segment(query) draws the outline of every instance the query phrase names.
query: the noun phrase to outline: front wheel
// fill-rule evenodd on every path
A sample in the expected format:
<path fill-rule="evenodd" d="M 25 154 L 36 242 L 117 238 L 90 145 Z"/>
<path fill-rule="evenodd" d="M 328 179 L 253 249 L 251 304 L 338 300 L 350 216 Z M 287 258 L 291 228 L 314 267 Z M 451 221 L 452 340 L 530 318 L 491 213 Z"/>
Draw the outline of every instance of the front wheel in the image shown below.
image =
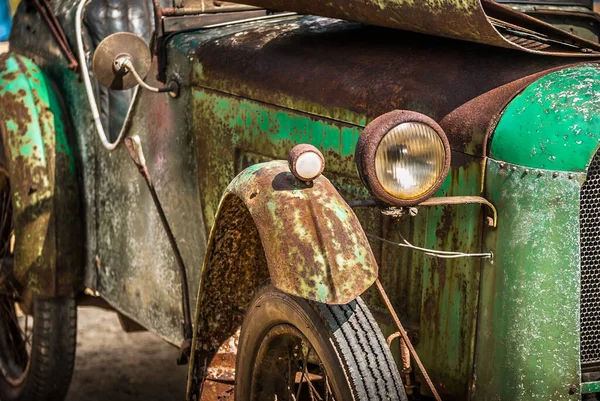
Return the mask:
<path fill-rule="evenodd" d="M 269 284 L 258 291 L 251 304 L 242 326 L 236 365 L 236 378 L 235 401 L 276 401 L 329 400 L 346 401 L 406 401 L 407 399 L 397 368 L 383 337 L 369 310 L 360 298 L 346 305 L 328 305 L 316 303 L 282 293 L 273 286 Z"/>

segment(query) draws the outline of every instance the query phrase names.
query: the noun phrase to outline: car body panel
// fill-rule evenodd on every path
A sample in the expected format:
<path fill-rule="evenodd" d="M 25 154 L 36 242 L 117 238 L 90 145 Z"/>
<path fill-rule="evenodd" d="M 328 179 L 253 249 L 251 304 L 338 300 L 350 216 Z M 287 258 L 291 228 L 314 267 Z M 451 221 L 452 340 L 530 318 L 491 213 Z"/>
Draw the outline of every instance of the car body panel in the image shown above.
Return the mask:
<path fill-rule="evenodd" d="M 573 173 L 542 170 L 536 173 L 525 174 L 526 167 L 488 159 L 486 175 L 486 197 L 499 209 L 498 229 L 486 231 L 484 247 L 494 251 L 494 262 L 484 262 L 482 268 L 482 281 L 477 340 L 473 400 L 577 400 L 579 395 L 570 388 L 578 388 L 581 380 L 579 325 L 580 266 L 579 245 L 579 191 L 586 176 L 584 172 Z"/>
<path fill-rule="evenodd" d="M 510 103 L 503 113 L 493 135 L 490 150 L 490 157 L 511 163 L 528 167 L 549 170 L 581 172 L 585 171 L 600 143 L 600 67 L 596 63 L 582 65 L 554 72 L 540 79 L 529 86 Z"/>
<path fill-rule="evenodd" d="M 64 114 L 63 105 L 45 74 L 30 59 L 9 53 L 0 57 L 0 95 L 2 126 L 2 139 L 13 196 L 13 207 L 16 241 L 14 271 L 18 281 L 29 288 L 33 294 L 44 296 L 64 295 L 73 291 L 81 274 L 81 251 L 76 245 L 76 238 L 80 234 L 79 193 L 74 152 L 67 135 L 68 116 Z"/>

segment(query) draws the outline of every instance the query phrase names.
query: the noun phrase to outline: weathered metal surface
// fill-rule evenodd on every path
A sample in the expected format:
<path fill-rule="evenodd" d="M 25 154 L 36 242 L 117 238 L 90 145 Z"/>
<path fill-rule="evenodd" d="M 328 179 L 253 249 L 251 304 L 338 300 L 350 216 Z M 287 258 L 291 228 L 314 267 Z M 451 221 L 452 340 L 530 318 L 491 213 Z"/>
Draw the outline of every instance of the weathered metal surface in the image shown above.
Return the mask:
<path fill-rule="evenodd" d="M 438 121 L 447 133 L 452 149 L 484 157 L 488 130 L 507 103 L 534 79 L 535 75 L 572 62 L 561 58 L 539 57 L 507 50 L 317 17 L 296 17 L 275 21 L 259 22 L 221 29 L 204 34 L 177 36 L 170 43 L 170 47 L 193 54 L 197 60 L 192 78 L 195 85 L 351 124 L 363 126 L 378 116 L 396 109 L 420 112 Z M 429 73 L 433 67 L 445 73 L 437 75 Z"/>
<path fill-rule="evenodd" d="M 483 263 L 475 369 L 472 400 L 576 400 L 579 395 L 570 393 L 571 386 L 578 386 L 580 382 L 579 339 L 579 257 L 579 192 L 586 173 L 553 172 L 545 169 L 542 174 L 523 174 L 527 167 L 505 164 L 503 168 L 499 162 L 491 159 L 487 163 L 485 196 L 498 207 L 499 221 L 497 229 L 486 232 L 484 245 L 494 251 L 494 259 Z"/>
<path fill-rule="evenodd" d="M 167 17 L 163 18 L 163 29 L 164 33 L 174 32 L 188 29 L 204 27 L 216 24 L 236 21 L 244 19 L 255 18 L 262 17 L 268 15 L 267 10 L 257 9 L 258 10 L 239 11 L 232 13 L 219 13 L 211 14 L 191 15 Z"/>
<path fill-rule="evenodd" d="M 600 49 L 596 43 L 577 38 L 540 21 L 488 0 L 390 0 L 383 2 L 375 0 L 360 1 L 356 0 L 317 1 L 311 0 L 297 0 L 293 2 L 286 0 L 245 0 L 246 3 L 272 9 L 298 12 L 302 14 L 310 14 L 363 22 L 370 24 L 433 35 L 465 40 L 541 54 L 582 55 L 581 50 L 558 46 L 550 46 L 542 51 L 523 46 L 500 33 L 497 28 L 504 26 L 498 20 L 513 22 L 518 21 L 519 25 L 569 43 L 578 43 L 586 49 Z"/>
<path fill-rule="evenodd" d="M 297 17 L 176 35 L 168 44 L 169 62 L 168 79 L 177 78 L 182 84 L 181 98 L 144 93 L 139 100 L 129 133 L 141 136 L 158 190 L 189 269 L 190 283 L 198 284 L 208 230 L 212 227 L 223 191 L 239 171 L 254 163 L 284 158 L 296 143 L 311 143 L 323 151 L 327 167 L 325 174 L 346 200 L 370 199 L 356 173 L 353 159 L 356 142 L 364 126 L 376 116 L 395 109 L 410 109 L 430 115 L 448 134 L 453 150 L 451 172 L 436 196 L 481 196 L 483 163 L 488 133 L 504 106 L 521 90 L 553 69 L 571 63 L 561 58 L 533 57 L 527 54 L 352 23 L 313 17 Z M 47 52 L 36 60 L 63 91 L 79 131 L 76 138 L 86 166 L 84 177 L 88 238 L 87 281 L 118 309 L 169 341 L 179 343 L 179 290 L 175 264 L 152 203 L 123 148 L 110 154 L 99 152 L 95 134 L 89 127 L 89 115 L 76 77 L 59 69 L 67 66 L 58 49 L 45 42 L 38 19 L 20 16 L 20 20 L 36 31 L 35 36 L 22 28 L 13 46 L 21 52 Z M 417 349 L 443 399 L 467 399 L 472 383 L 481 261 L 473 259 L 442 260 L 380 242 L 371 242 L 383 284 L 390 289 L 391 300 L 407 328 L 418 337 Z M 228 216 L 212 229 L 225 234 L 217 238 L 219 252 L 208 257 L 219 259 L 226 265 L 221 274 L 206 272 L 207 281 L 221 286 L 218 293 L 201 292 L 204 309 L 200 334 L 220 333 L 204 342 L 208 351 L 214 351 L 239 325 L 253 289 L 268 277 L 267 263 L 252 217 L 239 198 L 231 196 L 222 212 Z M 400 242 L 400 235 L 414 244 L 434 249 L 475 252 L 491 250 L 481 245 L 484 216 L 481 205 L 420 207 L 418 216 L 394 219 L 380 215 L 379 210 L 361 209 L 356 212 L 366 232 Z M 72 41 L 72 13 L 74 0 L 53 3 Z M 365 295 L 387 334 L 395 329 L 385 317 L 383 306 L 369 290 Z M 430 72 L 433 67 L 446 72 L 432 78 Z M 512 353 L 502 359 L 518 358 L 519 353 Z M 230 320 L 218 318 L 221 311 Z M 230 227 L 246 227 L 244 232 Z M 238 253 L 249 257 L 232 258 Z M 508 371 L 509 380 L 517 375 Z"/>
<path fill-rule="evenodd" d="M 377 276 L 377 265 L 361 226 L 353 212 L 325 176 L 319 176 L 309 185 L 299 183 L 289 171 L 287 163 L 278 160 L 266 164 L 258 164 L 247 169 L 232 182 L 227 192 L 241 198 L 249 209 L 261 237 L 272 283 L 279 289 L 287 293 L 320 302 L 334 304 L 348 303 L 369 288 Z"/>
<path fill-rule="evenodd" d="M 449 196 L 447 197 L 437 197 L 431 198 L 419 204 L 420 207 L 427 206 L 459 205 L 473 204 L 477 204 L 486 205 L 490 209 L 492 216 L 488 218 L 488 225 L 491 227 L 497 227 L 498 213 L 496 207 L 490 202 L 486 199 L 482 197 L 478 196 Z"/>
<path fill-rule="evenodd" d="M 325 158 L 326 168 L 324 173 L 347 201 L 373 199 L 361 183 L 354 165 L 354 151 L 362 127 L 291 110 L 285 110 L 262 103 L 199 88 L 194 90 L 194 124 L 198 132 L 199 172 L 201 186 L 212 190 L 205 193 L 204 212 L 206 222 L 214 216 L 220 194 L 224 191 L 232 175 L 253 164 L 286 157 L 289 150 L 297 143 L 311 143 L 321 150 Z M 469 259 L 442 260 L 429 257 L 415 252 L 374 241 L 370 243 L 379 263 L 379 275 L 390 292 L 391 299 L 406 326 L 418 333 L 419 341 L 415 346 L 443 398 L 466 399 L 471 382 L 479 283 L 479 260 Z M 377 208 L 362 208 L 355 211 L 365 231 L 400 242 L 399 233 L 414 244 L 441 250 L 460 250 L 466 252 L 481 252 L 482 225 L 485 221 L 482 211 L 486 206 L 475 205 L 421 207 L 416 217 L 406 216 L 399 220 L 383 217 Z M 480 196 L 483 170 L 482 160 L 459 152 L 453 152 L 451 171 L 436 196 Z M 377 316 L 383 316 L 385 309 L 378 296 L 369 291 L 364 295 Z M 222 286 L 229 291 L 244 282 L 243 277 L 215 276 L 214 281 L 237 284 Z M 386 334 L 396 331 L 392 322 L 381 319 Z M 236 305 L 242 302 L 234 298 L 223 303 Z M 239 238 L 235 237 L 230 240 L 236 245 Z"/>
<path fill-rule="evenodd" d="M 600 392 L 600 381 L 596 381 L 594 382 L 590 382 L 582 383 L 580 387 L 579 388 L 579 392 L 582 394 L 596 393 Z"/>
<path fill-rule="evenodd" d="M 529 86 L 507 106 L 497 126 L 491 142 L 490 157 L 500 160 L 533 168 L 566 171 L 585 171 L 599 145 L 600 135 L 600 65 L 593 63 L 564 69 L 545 76 Z"/>
<path fill-rule="evenodd" d="M 13 197 L 13 208 L 16 236 L 14 273 L 16 278 L 35 295 L 53 296 L 72 292 L 80 277 L 81 257 L 80 225 L 78 180 L 72 146 L 67 137 L 68 117 L 63 113 L 62 104 L 42 71 L 31 61 L 21 56 L 7 54 L 0 56 L 0 118 L 2 122 L 2 141 L 7 159 Z"/>
<path fill-rule="evenodd" d="M 196 313 L 192 359 L 190 365 L 190 383 L 201 374 L 203 359 L 200 355 L 213 355 L 225 340 L 235 333 L 241 324 L 246 307 L 258 287 L 268 279 L 279 289 L 290 294 L 320 302 L 343 304 L 352 300 L 369 288 L 377 277 L 377 265 L 366 237 L 354 213 L 324 176 L 320 176 L 308 185 L 297 181 L 285 161 L 273 161 L 248 167 L 234 179 L 228 187 L 218 209 L 210 236 L 200 284 Z M 190 386 L 189 391 L 196 392 L 197 388 Z"/>
<path fill-rule="evenodd" d="M 32 4 L 37 10 L 40 15 L 44 20 L 48 29 L 51 32 L 54 39 L 61 49 L 63 54 L 69 60 L 69 69 L 75 72 L 78 70 L 79 66 L 65 35 L 61 25 L 56 16 L 48 0 L 33 0 Z"/>
<path fill-rule="evenodd" d="M 164 209 L 158 197 L 157 192 L 146 163 L 145 157 L 139 136 L 125 138 L 125 144 L 132 160 L 145 180 L 153 201 L 155 207 L 168 240 L 179 270 L 180 286 L 181 290 L 182 326 L 182 332 L 184 340 L 180 346 L 180 352 L 178 360 L 178 364 L 187 364 L 189 360 L 193 331 L 190 307 L 189 286 L 189 282 L 187 276 L 187 270 L 175 237 L 165 214 Z"/>

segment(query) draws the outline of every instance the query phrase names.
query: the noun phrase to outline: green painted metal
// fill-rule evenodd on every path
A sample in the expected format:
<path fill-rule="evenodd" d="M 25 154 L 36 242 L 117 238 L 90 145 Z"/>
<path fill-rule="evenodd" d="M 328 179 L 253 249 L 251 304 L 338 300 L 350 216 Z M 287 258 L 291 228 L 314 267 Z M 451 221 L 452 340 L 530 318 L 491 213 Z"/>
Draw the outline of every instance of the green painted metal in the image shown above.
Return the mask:
<path fill-rule="evenodd" d="M 593 382 L 586 382 L 581 384 L 579 393 L 583 394 L 598 393 L 600 392 L 600 381 L 597 381 Z"/>
<path fill-rule="evenodd" d="M 320 176 L 308 187 L 296 182 L 285 161 L 274 161 L 267 163 L 254 165 L 246 169 L 231 182 L 225 194 L 234 194 L 244 201 L 257 226 L 263 245 L 273 285 L 285 292 L 320 302 L 334 304 L 345 304 L 356 298 L 373 284 L 377 276 L 377 264 L 362 228 L 353 211 L 324 176 Z"/>
<path fill-rule="evenodd" d="M 497 208 L 499 213 L 498 228 L 485 233 L 484 247 L 493 251 L 495 256 L 493 262 L 485 262 L 482 267 L 481 286 L 473 401 L 504 400 L 518 401 L 541 400 L 577 400 L 577 394 L 570 394 L 570 387 L 580 383 L 579 336 L 579 192 L 586 173 L 553 173 L 545 169 L 541 174 L 527 174 L 524 166 L 504 165 L 492 159 L 487 162 L 485 195 Z"/>
<path fill-rule="evenodd" d="M 199 179 L 203 188 L 205 219 L 212 227 L 221 196 L 231 179 L 246 167 L 275 159 L 285 159 L 290 149 L 297 143 L 312 143 L 323 152 L 326 160 L 325 174 L 346 201 L 370 199 L 356 172 L 354 164 L 354 148 L 363 127 L 279 107 L 202 88 L 194 88 L 194 119 L 197 130 L 199 151 L 204 157 L 199 160 Z M 372 240 L 371 246 L 379 264 L 379 275 L 389 292 L 393 303 L 412 333 L 418 337 L 417 350 L 435 381 L 444 386 L 440 389 L 445 398 L 466 399 L 471 383 L 479 290 L 479 259 L 438 260 L 410 250 Z M 484 218 L 479 205 L 422 208 L 416 217 L 407 216 L 398 220 L 385 217 L 375 208 L 361 208 L 355 210 L 365 232 L 400 242 L 399 234 L 416 245 L 443 250 L 459 250 L 467 252 L 481 252 L 482 225 Z M 436 196 L 480 195 L 483 171 L 482 159 L 455 152 L 450 174 Z M 376 314 L 386 334 L 391 334 L 395 329 L 392 322 L 385 319 L 385 308 L 376 292 L 367 291 L 364 297 Z M 229 280 L 229 274 L 220 274 L 220 280 Z M 395 342 L 394 351 L 399 351 Z"/>
<path fill-rule="evenodd" d="M 16 237 L 14 270 L 16 278 L 35 294 L 50 296 L 71 291 L 77 274 L 72 271 L 59 278 L 59 269 L 77 269 L 77 266 L 59 267 L 63 262 L 77 260 L 80 251 L 64 254 L 65 249 L 56 249 L 60 245 L 67 245 L 71 236 L 78 235 L 77 228 L 77 184 L 74 155 L 68 142 L 62 109 L 58 98 L 43 72 L 30 60 L 19 55 L 7 54 L 0 57 L 0 119 L 3 131 L 2 137 L 13 196 L 13 211 Z M 66 225 L 71 231 L 59 234 Z M 65 214 L 57 223 L 56 216 Z M 57 196 L 57 183 L 61 188 Z"/>
<path fill-rule="evenodd" d="M 378 267 L 368 241 L 355 214 L 326 177 L 320 176 L 309 185 L 299 183 L 290 172 L 287 162 L 278 160 L 252 165 L 241 172 L 227 188 L 220 204 L 208 243 L 196 309 L 194 349 L 215 352 L 224 341 L 235 332 L 241 323 L 243 315 L 235 311 L 246 307 L 258 286 L 269 278 L 276 287 L 287 293 L 315 301 L 333 304 L 346 304 L 371 287 L 377 277 Z"/>
<path fill-rule="evenodd" d="M 567 68 L 547 75 L 531 85 L 507 106 L 497 126 L 491 142 L 490 154 L 492 158 L 530 167 L 561 171 L 584 171 L 598 148 L 600 139 L 600 66 L 596 64 L 586 64 L 575 67 Z"/>
<path fill-rule="evenodd" d="M 354 148 L 359 136 L 362 131 L 362 127 L 317 117 L 302 113 L 286 111 L 282 109 L 200 88 L 193 91 L 195 109 L 194 118 L 200 137 L 198 141 L 199 152 L 205 156 L 199 160 L 201 186 L 205 188 L 204 217 L 208 227 L 212 226 L 221 197 L 230 181 L 241 171 L 235 160 L 240 156 L 235 149 L 249 149 L 268 158 L 264 161 L 276 159 L 287 159 L 288 152 L 298 143 L 309 143 L 318 147 L 325 155 L 327 172 L 350 172 L 351 176 L 358 178 L 354 165 Z M 207 136 L 202 136 L 207 132 L 220 133 Z"/>

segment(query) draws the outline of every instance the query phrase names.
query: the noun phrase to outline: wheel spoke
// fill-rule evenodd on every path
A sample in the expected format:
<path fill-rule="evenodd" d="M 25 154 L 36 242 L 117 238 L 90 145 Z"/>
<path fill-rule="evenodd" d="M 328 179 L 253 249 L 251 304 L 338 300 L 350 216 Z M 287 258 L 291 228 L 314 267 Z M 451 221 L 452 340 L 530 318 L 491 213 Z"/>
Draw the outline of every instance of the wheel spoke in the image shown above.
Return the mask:
<path fill-rule="evenodd" d="M 266 335 L 256 357 L 252 375 L 251 394 L 250 399 L 254 401 L 264 400 L 297 401 L 330 401 L 335 400 L 319 355 L 313 346 L 300 331 L 291 325 L 284 324 L 273 328 Z"/>

